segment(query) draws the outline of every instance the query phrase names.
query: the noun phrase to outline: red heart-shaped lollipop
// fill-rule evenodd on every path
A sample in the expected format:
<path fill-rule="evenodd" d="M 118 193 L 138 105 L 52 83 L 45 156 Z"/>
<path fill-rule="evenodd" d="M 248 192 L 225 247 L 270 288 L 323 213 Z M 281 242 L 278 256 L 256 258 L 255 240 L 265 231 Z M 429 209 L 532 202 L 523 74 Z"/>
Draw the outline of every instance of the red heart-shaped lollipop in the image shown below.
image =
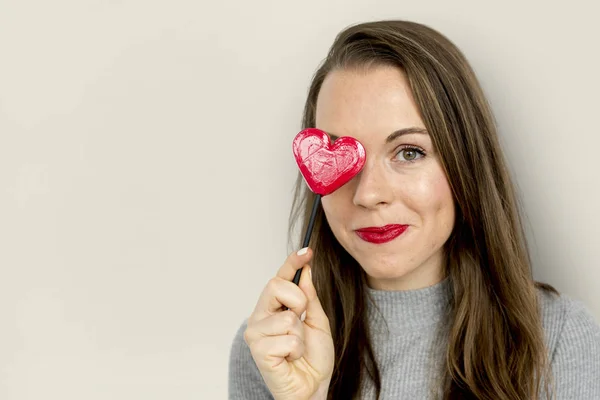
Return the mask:
<path fill-rule="evenodd" d="M 299 168 L 309 188 L 315 193 L 324 196 L 331 193 L 352 179 L 363 168 L 366 158 L 365 148 L 356 139 L 349 137 L 339 137 L 332 145 L 328 134 L 316 128 L 308 128 L 298 133 L 293 142 L 293 152 Z"/>

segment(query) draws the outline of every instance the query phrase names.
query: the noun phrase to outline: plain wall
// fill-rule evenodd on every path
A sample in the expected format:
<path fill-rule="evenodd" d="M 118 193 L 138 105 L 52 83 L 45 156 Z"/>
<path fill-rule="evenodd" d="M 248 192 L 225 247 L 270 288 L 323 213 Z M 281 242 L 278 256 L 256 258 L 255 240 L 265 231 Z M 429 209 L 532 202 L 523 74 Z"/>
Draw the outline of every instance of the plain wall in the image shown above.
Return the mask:
<path fill-rule="evenodd" d="M 600 223 L 599 46 L 600 29 L 593 1 L 397 1 L 336 0 L 211 2 L 206 1 L 76 0 L 34 1 L 0 0 L 0 399 L 32 399 L 226 399 L 229 349 L 234 333 L 253 308 L 260 291 L 288 254 L 287 221 L 296 169 L 291 152 L 291 140 L 299 130 L 302 107 L 310 79 L 335 36 L 346 25 L 377 19 L 410 19 L 430 25 L 445 34 L 462 49 L 474 67 L 494 108 L 505 148 L 527 214 L 535 277 L 584 302 L 600 320 Z"/>

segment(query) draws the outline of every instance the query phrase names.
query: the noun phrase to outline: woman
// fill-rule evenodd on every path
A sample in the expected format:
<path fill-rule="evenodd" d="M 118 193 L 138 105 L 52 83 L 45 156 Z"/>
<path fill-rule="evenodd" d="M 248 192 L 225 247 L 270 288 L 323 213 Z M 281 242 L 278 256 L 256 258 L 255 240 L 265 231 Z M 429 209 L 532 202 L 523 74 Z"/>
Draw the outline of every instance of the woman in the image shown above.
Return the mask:
<path fill-rule="evenodd" d="M 340 399 L 363 398 L 404 399 L 600 399 L 600 328 L 582 304 L 559 294 L 553 287 L 534 281 L 514 189 L 499 144 L 492 113 L 474 74 L 461 52 L 444 36 L 421 24 L 402 21 L 381 21 L 353 26 L 339 34 L 312 82 L 304 111 L 303 126 L 321 128 L 333 138 L 352 135 L 366 148 L 367 161 L 361 172 L 348 183 L 322 200 L 309 248 L 292 253 L 259 297 L 256 308 L 235 337 L 230 358 L 229 397 L 235 399 Z M 313 197 L 299 176 L 292 220 L 302 214 L 305 229 Z M 291 282 L 296 270 L 304 266 L 299 287 Z"/>

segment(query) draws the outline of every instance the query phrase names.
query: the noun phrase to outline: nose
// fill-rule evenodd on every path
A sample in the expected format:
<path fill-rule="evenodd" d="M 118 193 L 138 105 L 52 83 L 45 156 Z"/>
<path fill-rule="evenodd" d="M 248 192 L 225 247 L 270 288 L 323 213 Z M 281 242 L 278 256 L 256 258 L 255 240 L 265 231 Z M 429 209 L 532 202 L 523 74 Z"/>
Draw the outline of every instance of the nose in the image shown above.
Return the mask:
<path fill-rule="evenodd" d="M 376 162 L 367 162 L 361 171 L 355 178 L 355 183 L 353 200 L 353 204 L 363 208 L 372 209 L 390 204 L 393 198 L 393 190 L 386 177 L 384 166 Z"/>

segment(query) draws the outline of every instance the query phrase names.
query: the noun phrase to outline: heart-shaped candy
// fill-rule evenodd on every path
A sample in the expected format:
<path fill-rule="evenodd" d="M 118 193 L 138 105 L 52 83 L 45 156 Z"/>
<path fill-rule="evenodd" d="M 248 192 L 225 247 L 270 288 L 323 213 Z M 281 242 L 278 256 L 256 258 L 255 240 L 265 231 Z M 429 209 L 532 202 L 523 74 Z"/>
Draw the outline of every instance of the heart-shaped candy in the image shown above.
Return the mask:
<path fill-rule="evenodd" d="M 339 137 L 332 145 L 328 135 L 324 131 L 314 128 L 308 128 L 298 133 L 293 142 L 293 151 L 297 164 L 309 188 L 315 193 L 324 196 L 331 193 L 352 179 L 363 168 L 366 158 L 365 148 L 356 139 L 349 137 Z"/>

